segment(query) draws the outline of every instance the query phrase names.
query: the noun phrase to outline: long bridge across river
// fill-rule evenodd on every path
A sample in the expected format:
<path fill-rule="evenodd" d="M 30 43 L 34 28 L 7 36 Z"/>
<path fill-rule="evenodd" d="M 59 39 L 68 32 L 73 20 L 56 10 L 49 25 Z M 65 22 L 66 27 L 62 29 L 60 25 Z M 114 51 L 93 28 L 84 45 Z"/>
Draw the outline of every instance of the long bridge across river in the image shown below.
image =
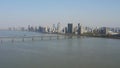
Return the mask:
<path fill-rule="evenodd" d="M 2 43 L 8 41 L 13 43 L 19 41 L 23 42 L 28 41 L 34 41 L 47 40 L 54 40 L 67 39 L 80 38 L 80 36 L 76 36 L 68 35 L 58 35 L 56 36 L 20 36 L 6 37 L 0 37 L 0 42 Z"/>

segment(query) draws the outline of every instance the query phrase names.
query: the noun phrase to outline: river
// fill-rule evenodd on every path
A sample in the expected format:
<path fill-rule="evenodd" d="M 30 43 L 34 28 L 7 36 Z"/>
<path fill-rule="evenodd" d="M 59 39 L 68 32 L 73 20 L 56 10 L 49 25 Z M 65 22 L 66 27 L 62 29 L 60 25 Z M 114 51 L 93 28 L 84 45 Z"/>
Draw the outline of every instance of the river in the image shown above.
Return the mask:
<path fill-rule="evenodd" d="M 35 41 L 17 42 L 13 43 L 9 42 L 7 42 L 0 44 L 0 68 L 120 68 L 120 40 L 118 39 L 97 38 L 89 38 L 85 37 L 87 38 L 66 39 L 54 40 L 47 40 Z M 23 32 L 15 31 L 17 32 L 5 31 L 0 31 L 0 36 L 20 36 L 25 34 L 26 35 L 43 35 L 43 34 L 31 32 Z"/>

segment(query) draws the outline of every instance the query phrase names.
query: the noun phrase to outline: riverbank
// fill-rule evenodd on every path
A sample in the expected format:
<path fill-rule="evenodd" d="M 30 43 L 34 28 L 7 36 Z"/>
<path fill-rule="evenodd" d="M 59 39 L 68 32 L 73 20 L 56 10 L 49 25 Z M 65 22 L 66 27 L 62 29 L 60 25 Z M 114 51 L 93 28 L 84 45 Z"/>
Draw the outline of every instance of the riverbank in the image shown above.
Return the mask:
<path fill-rule="evenodd" d="M 68 34 L 56 33 L 46 33 L 49 34 L 53 34 L 62 35 L 69 36 L 73 36 L 82 37 L 80 36 L 89 37 L 94 37 L 103 38 L 116 39 L 120 39 L 120 37 L 119 36 L 111 35 L 94 35 L 90 34 L 92 35 L 83 34 L 79 35 L 75 34 Z"/>
<path fill-rule="evenodd" d="M 43 34 L 51 34 L 60 35 L 69 36 L 73 37 L 71 36 L 84 37 L 97 37 L 95 38 L 99 37 L 97 38 L 103 38 L 116 39 L 120 39 L 120 35 L 116 36 L 117 35 L 105 35 L 97 34 L 87 33 L 79 35 L 75 34 L 70 34 L 58 33 L 54 33 L 50 32 L 52 33 L 44 32 L 40 32 Z"/>

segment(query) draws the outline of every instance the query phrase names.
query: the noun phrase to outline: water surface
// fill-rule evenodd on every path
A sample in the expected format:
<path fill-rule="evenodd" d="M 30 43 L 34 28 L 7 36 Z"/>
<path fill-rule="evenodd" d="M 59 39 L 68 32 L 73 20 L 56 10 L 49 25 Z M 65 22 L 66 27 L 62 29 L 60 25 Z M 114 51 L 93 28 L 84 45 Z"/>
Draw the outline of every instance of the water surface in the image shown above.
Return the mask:
<path fill-rule="evenodd" d="M 96 38 L 81 38 L 77 39 L 70 39 L 52 40 L 47 40 L 35 41 L 17 42 L 13 42 L 15 43 L 8 42 L 0 44 L 0 68 L 120 68 L 120 40 L 116 39 L 112 39 Z"/>

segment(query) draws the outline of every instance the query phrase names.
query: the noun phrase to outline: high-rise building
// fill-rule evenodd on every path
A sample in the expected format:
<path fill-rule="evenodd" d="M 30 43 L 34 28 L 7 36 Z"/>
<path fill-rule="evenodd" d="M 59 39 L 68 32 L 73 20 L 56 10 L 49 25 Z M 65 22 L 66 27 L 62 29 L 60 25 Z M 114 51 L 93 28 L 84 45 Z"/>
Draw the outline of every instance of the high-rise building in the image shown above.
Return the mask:
<path fill-rule="evenodd" d="M 58 23 L 57 26 L 57 33 L 60 33 L 60 27 L 61 29 L 60 24 L 61 23 Z"/>
<path fill-rule="evenodd" d="M 68 29 L 69 28 L 65 27 L 65 31 L 64 31 L 66 35 L 68 33 Z"/>
<path fill-rule="evenodd" d="M 108 27 L 102 27 L 99 29 L 99 33 L 103 35 L 107 35 L 110 30 Z"/>
<path fill-rule="evenodd" d="M 73 33 L 76 34 L 77 34 L 77 31 L 78 29 L 76 25 L 73 29 Z"/>
<path fill-rule="evenodd" d="M 81 27 L 79 22 L 78 27 L 78 32 L 77 30 L 79 36 L 80 34 L 81 36 Z"/>
<path fill-rule="evenodd" d="M 52 32 L 56 32 L 56 28 L 54 23 L 53 25 L 52 30 Z"/>
<path fill-rule="evenodd" d="M 28 25 L 28 31 L 32 30 L 31 29 L 30 25 Z"/>
<path fill-rule="evenodd" d="M 73 25 L 74 24 L 70 23 L 68 25 L 68 31 L 66 31 L 70 34 L 72 34 L 73 30 Z"/>
<path fill-rule="evenodd" d="M 78 27 L 77 34 L 80 35 L 81 35 L 88 32 L 87 28 L 82 26 L 82 24 L 81 26 L 79 22 Z"/>

